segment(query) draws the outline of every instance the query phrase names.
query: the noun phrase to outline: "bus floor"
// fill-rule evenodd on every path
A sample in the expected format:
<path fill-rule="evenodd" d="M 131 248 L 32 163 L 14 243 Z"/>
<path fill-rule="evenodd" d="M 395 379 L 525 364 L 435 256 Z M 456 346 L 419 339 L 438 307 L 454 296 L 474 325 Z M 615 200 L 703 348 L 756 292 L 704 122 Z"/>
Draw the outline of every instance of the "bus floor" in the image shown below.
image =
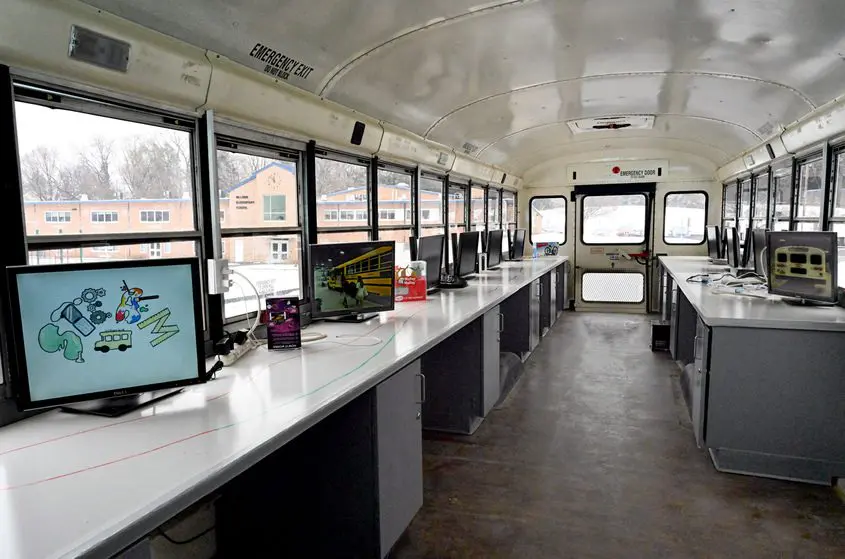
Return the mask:
<path fill-rule="evenodd" d="M 696 448 L 679 384 L 679 372 L 666 353 L 652 353 L 648 347 L 650 317 L 591 313 L 565 313 L 528 361 L 523 376 L 513 393 L 487 418 L 473 437 L 424 434 L 424 506 L 391 553 L 395 559 L 431 558 L 650 557 L 845 557 L 845 507 L 832 488 L 720 473 L 714 469 L 706 452 Z"/>

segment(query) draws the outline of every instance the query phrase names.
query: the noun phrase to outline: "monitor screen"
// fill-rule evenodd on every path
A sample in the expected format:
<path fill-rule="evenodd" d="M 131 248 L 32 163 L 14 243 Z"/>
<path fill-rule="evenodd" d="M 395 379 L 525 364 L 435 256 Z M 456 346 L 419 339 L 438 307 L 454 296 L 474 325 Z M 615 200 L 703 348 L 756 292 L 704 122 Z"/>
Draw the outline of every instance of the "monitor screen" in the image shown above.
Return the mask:
<path fill-rule="evenodd" d="M 806 232 L 790 231 L 788 232 L 769 232 L 767 236 L 769 271 L 769 293 L 811 301 L 836 302 L 838 245 L 836 232 Z"/>
<path fill-rule="evenodd" d="M 518 259 L 522 257 L 524 253 L 526 230 L 524 229 L 516 229 L 514 232 L 514 238 L 512 250 L 512 254 L 514 259 Z"/>
<path fill-rule="evenodd" d="M 746 265 L 750 267 L 753 266 L 755 273 L 762 275 L 766 275 L 767 272 L 763 257 L 765 251 L 767 246 L 767 236 L 768 230 L 764 229 L 753 229 L 751 233 L 751 237 L 753 245 L 753 252 L 751 256 L 754 260 Z"/>
<path fill-rule="evenodd" d="M 754 241 L 753 239 L 752 230 L 749 226 L 746 231 L 744 237 L 741 256 L 740 265 L 745 268 L 753 264 Z"/>
<path fill-rule="evenodd" d="M 427 286 L 430 288 L 438 286 L 440 282 L 443 258 L 445 235 L 435 235 L 420 238 L 419 241 L 417 259 L 426 262 L 426 276 Z"/>
<path fill-rule="evenodd" d="M 480 235 L 478 231 L 464 232 L 460 233 L 458 243 L 458 251 L 459 259 L 457 276 L 464 277 L 472 274 L 476 271 L 477 248 L 479 244 Z"/>
<path fill-rule="evenodd" d="M 363 312 L 375 312 L 388 311 L 394 309 L 395 241 L 372 241 L 364 242 L 310 245 L 310 258 L 313 286 L 312 316 L 316 318 L 357 314 Z"/>
<path fill-rule="evenodd" d="M 725 230 L 725 243 L 726 257 L 728 264 L 732 268 L 738 268 L 740 264 L 739 259 L 739 247 L 737 235 L 737 231 L 735 227 L 727 227 Z"/>
<path fill-rule="evenodd" d="M 492 268 L 501 264 L 502 258 L 502 246 L 503 230 L 495 230 L 488 233 L 487 248 L 487 264 L 488 268 Z"/>
<path fill-rule="evenodd" d="M 706 235 L 708 252 L 708 256 L 712 259 L 716 260 L 721 258 L 721 253 L 720 249 L 721 241 L 719 233 L 719 226 L 707 226 L 706 231 Z"/>
<path fill-rule="evenodd" d="M 201 284 L 198 259 L 168 259 L 159 261 L 12 267 L 8 270 L 18 377 L 18 396 L 21 407 L 27 409 L 175 387 L 202 382 L 205 375 Z"/>

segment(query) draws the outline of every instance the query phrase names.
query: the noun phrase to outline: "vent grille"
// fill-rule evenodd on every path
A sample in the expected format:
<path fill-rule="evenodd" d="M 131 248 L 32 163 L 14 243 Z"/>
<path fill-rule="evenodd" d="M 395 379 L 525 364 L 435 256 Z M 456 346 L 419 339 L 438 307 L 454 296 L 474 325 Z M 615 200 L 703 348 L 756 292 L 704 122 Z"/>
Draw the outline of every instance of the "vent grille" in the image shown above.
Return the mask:
<path fill-rule="evenodd" d="M 579 119 L 566 122 L 573 134 L 580 134 L 592 132 L 601 132 L 623 130 L 644 130 L 653 129 L 655 118 L 653 115 L 631 115 L 625 116 L 602 117 Z"/>

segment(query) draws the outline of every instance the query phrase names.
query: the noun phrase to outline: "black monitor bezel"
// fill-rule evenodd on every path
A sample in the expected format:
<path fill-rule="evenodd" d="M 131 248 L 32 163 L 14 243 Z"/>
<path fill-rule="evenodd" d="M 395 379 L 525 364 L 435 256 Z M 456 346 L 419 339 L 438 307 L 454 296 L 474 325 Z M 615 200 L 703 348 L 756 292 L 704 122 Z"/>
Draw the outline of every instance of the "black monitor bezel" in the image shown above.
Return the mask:
<path fill-rule="evenodd" d="M 498 266 L 502 263 L 502 243 L 504 236 L 504 230 L 492 230 L 487 232 L 487 249 L 486 253 L 487 257 L 487 267 L 492 268 Z M 498 251 L 492 250 L 491 247 L 497 244 L 490 242 L 495 234 L 498 234 L 499 242 L 497 243 Z M 493 257 L 494 253 L 499 259 L 493 262 Z"/>
<path fill-rule="evenodd" d="M 203 329 L 204 320 L 203 309 L 202 280 L 198 258 L 169 258 L 157 260 L 129 260 L 95 263 L 61 264 L 21 266 L 6 267 L 9 290 L 8 302 L 11 310 L 19 308 L 17 304 L 19 296 L 17 276 L 38 273 L 98 270 L 124 268 L 157 267 L 189 265 L 192 277 L 194 306 L 195 338 L 197 353 L 197 377 L 153 384 L 128 387 L 122 389 L 87 393 L 64 397 L 39 400 L 32 400 L 30 390 L 26 359 L 21 312 L 14 313 L 10 323 L 12 335 L 15 368 L 13 372 L 15 400 L 20 411 L 48 408 L 67 404 L 142 393 L 151 391 L 182 387 L 200 384 L 206 381 L 204 338 Z"/>
<path fill-rule="evenodd" d="M 445 234 L 437 234 L 439 235 L 423 236 L 418 239 L 417 255 L 419 259 L 425 261 L 422 257 L 422 248 L 423 244 L 434 244 L 433 240 L 439 238 L 440 240 L 440 263 L 436 271 L 435 277 L 436 279 L 432 281 L 432 275 L 434 271 L 428 269 L 428 262 L 426 261 L 427 266 L 426 275 L 427 287 L 430 288 L 439 286 L 443 267 L 444 253 L 445 242 L 446 238 Z"/>
<path fill-rule="evenodd" d="M 526 229 L 514 229 L 514 239 L 512 245 L 510 249 L 513 259 L 519 259 L 524 256 L 525 244 L 527 233 Z M 516 250 L 517 244 L 517 238 L 521 232 L 522 234 L 522 238 L 519 244 L 519 251 Z"/>
<path fill-rule="evenodd" d="M 706 228 L 706 243 L 708 251 L 708 256 L 712 259 L 718 259 L 722 258 L 721 249 L 721 240 L 720 229 L 718 225 L 708 225 Z M 711 230 L 715 234 L 715 238 L 712 240 L 715 247 L 711 247 L 711 241 L 710 234 Z M 715 248 L 715 257 L 712 252 L 711 248 Z"/>
<path fill-rule="evenodd" d="M 335 247 L 364 245 L 383 246 L 392 246 L 394 257 L 394 268 L 396 264 L 396 245 L 395 241 L 375 241 L 372 240 L 343 243 L 337 243 L 309 244 L 309 278 L 311 285 L 311 315 L 312 319 L 317 319 L 347 316 L 353 316 L 361 314 L 387 312 L 395 310 L 395 282 L 390 283 L 391 292 L 389 308 L 373 309 L 345 309 L 336 311 L 320 312 L 316 311 L 314 303 L 316 299 L 316 286 L 313 280 L 314 276 L 314 262 L 313 251 L 315 247 Z"/>
<path fill-rule="evenodd" d="M 836 232 L 830 231 L 768 231 L 766 235 L 767 258 L 768 293 L 788 298 L 827 303 L 838 303 L 838 237 Z M 773 235 L 784 235 L 782 234 L 792 235 L 797 234 L 802 235 L 823 235 L 829 237 L 830 244 L 835 261 L 830 263 L 831 273 L 831 290 L 830 297 L 807 296 L 806 294 L 782 289 L 773 288 L 773 282 L 772 282 L 774 262 L 771 239 Z"/>
<path fill-rule="evenodd" d="M 732 268 L 739 268 L 741 263 L 740 261 L 741 257 L 739 253 L 739 244 L 738 235 L 736 227 L 727 227 L 725 230 L 725 257 L 728 262 L 728 266 Z M 735 257 L 732 260 L 731 256 Z"/>
<path fill-rule="evenodd" d="M 465 277 L 470 276 L 476 273 L 477 258 L 478 250 L 478 243 L 480 239 L 480 231 L 466 231 L 460 233 L 458 239 L 458 261 L 455 275 L 458 277 Z M 464 258 L 463 258 L 465 251 L 463 250 L 464 244 L 475 245 L 471 252 L 472 258 L 472 269 L 466 272 L 462 273 L 462 265 Z M 467 241 L 470 237 L 474 238 L 474 242 Z M 467 250 L 466 254 L 469 255 L 471 251 Z"/>

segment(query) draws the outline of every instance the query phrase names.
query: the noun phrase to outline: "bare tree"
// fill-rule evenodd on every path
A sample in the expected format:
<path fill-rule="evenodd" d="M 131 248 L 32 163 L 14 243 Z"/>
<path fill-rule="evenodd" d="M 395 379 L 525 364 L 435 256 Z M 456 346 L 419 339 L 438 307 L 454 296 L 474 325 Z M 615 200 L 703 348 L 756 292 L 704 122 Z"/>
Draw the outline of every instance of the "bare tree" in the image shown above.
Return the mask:
<path fill-rule="evenodd" d="M 178 198 L 186 188 L 185 178 L 187 173 L 183 166 L 183 160 L 176 146 L 168 140 L 148 138 L 136 138 L 123 150 L 123 161 L 120 167 L 120 173 L 131 197 L 136 198 Z"/>
<path fill-rule="evenodd" d="M 61 175 L 64 183 L 71 185 L 71 189 L 77 191 L 91 199 L 98 200 L 108 200 L 117 198 L 117 186 L 113 183 L 112 172 L 112 161 L 114 153 L 113 142 L 98 136 L 83 150 L 79 154 L 79 161 L 64 168 Z"/>
<path fill-rule="evenodd" d="M 76 184 L 65 182 L 57 152 L 53 149 L 43 146 L 39 146 L 22 157 L 21 162 L 21 171 L 24 194 L 26 198 L 43 201 L 79 199 L 79 192 Z"/>
<path fill-rule="evenodd" d="M 317 159 L 316 164 L 316 180 L 317 196 L 326 195 L 353 187 L 365 186 L 367 183 L 367 168 L 362 165 L 356 165 L 325 159 Z"/>

